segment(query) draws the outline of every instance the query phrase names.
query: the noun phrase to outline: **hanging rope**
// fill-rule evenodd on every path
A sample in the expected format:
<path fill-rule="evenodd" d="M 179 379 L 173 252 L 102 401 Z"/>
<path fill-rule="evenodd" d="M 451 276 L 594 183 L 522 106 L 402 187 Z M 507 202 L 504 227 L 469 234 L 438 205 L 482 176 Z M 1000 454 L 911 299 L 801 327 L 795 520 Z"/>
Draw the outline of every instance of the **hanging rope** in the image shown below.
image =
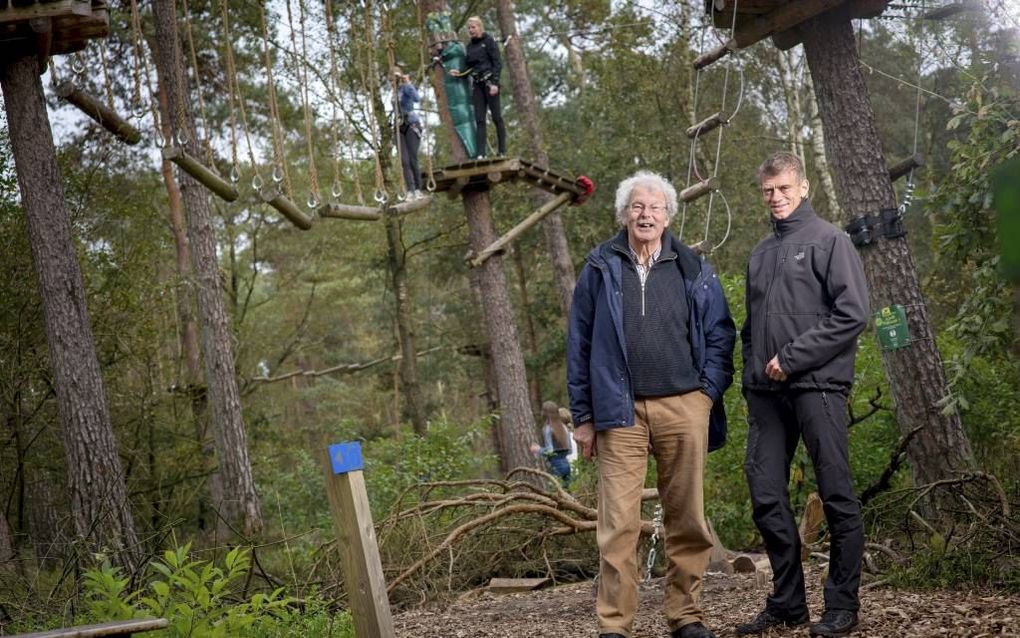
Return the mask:
<path fill-rule="evenodd" d="M 211 138 L 209 122 L 207 115 L 204 98 L 204 93 L 201 81 L 201 76 L 197 60 L 197 56 L 192 33 L 192 25 L 188 0 L 183 0 L 183 7 L 185 22 L 185 33 L 188 46 L 190 63 L 195 79 L 195 88 L 198 100 L 199 110 L 199 117 L 202 135 L 198 138 L 204 148 L 209 168 L 216 172 L 216 166 L 211 144 Z"/>
<path fill-rule="evenodd" d="M 255 156 L 243 101 L 240 97 L 240 88 L 238 83 L 230 30 L 228 0 L 221 0 L 221 12 L 223 28 L 223 35 L 227 68 L 229 100 L 231 111 L 232 143 L 232 162 L 231 179 L 236 182 L 240 177 L 237 155 L 237 144 L 234 112 L 235 106 L 239 115 L 249 157 L 249 161 L 253 171 L 252 186 L 254 190 L 260 191 L 265 184 L 260 171 Z"/>
<path fill-rule="evenodd" d="M 403 145 L 400 130 L 400 117 L 399 92 L 396 81 L 392 78 L 396 69 L 395 46 L 388 13 L 384 10 L 382 14 L 382 27 L 386 40 L 388 71 L 387 76 L 389 76 L 393 85 L 392 97 L 393 129 L 393 138 L 395 142 L 397 162 L 397 167 L 403 168 Z M 397 201 L 405 201 L 407 197 L 407 188 L 401 172 L 401 177 L 398 181 L 397 196 Z"/>
<path fill-rule="evenodd" d="M 288 198 L 293 198 L 292 189 L 283 151 L 283 135 L 272 68 L 272 59 L 269 48 L 270 36 L 264 6 L 260 3 L 259 8 L 263 40 L 264 66 L 265 64 L 270 106 L 270 115 L 272 122 L 272 136 L 274 155 L 274 167 L 272 173 L 272 180 L 276 183 L 282 183 Z"/>
<path fill-rule="evenodd" d="M 744 76 L 742 67 L 736 67 L 735 55 L 731 55 L 725 68 L 718 115 L 718 126 L 725 126 L 737 113 L 742 105 L 744 86 Z M 711 176 L 706 180 L 698 171 L 696 157 L 696 148 L 702 130 L 700 126 L 695 132 L 691 142 L 687 178 L 685 190 L 692 186 L 692 176 L 696 177 L 699 183 L 717 179 L 721 160 L 722 129 L 718 134 Z M 726 208 L 727 228 L 723 239 L 709 250 L 714 250 L 720 247 L 728 237 L 732 222 L 732 212 L 727 201 L 715 187 L 710 189 L 706 216 L 704 234 L 700 243 L 707 246 L 710 232 L 715 197 L 718 192 Z M 736 105 L 732 113 L 726 118 L 722 114 L 726 107 L 730 81 L 730 74 L 733 67 L 738 69 L 740 76 L 740 85 Z M 696 70 L 693 106 L 696 115 L 700 88 L 701 67 Z M 730 28 L 731 32 L 735 32 L 739 0 L 735 0 Z M 680 235 L 681 240 L 686 222 L 687 202 L 685 201 L 682 208 Z M 704 38 L 708 28 L 702 30 L 700 49 L 704 49 Z"/>
<path fill-rule="evenodd" d="M 99 42 L 101 66 L 102 70 L 105 91 L 108 107 L 112 110 L 115 108 L 114 97 L 110 79 L 109 71 L 106 58 L 106 47 L 105 40 L 100 40 Z"/>
<path fill-rule="evenodd" d="M 918 21 L 917 28 L 917 43 L 916 50 L 918 55 L 914 126 L 911 156 L 916 158 L 918 143 L 920 115 L 922 96 L 921 84 L 923 77 L 923 55 L 921 49 L 921 44 L 923 40 L 923 21 Z M 911 167 L 907 177 L 902 201 L 898 207 L 900 216 L 906 213 L 912 202 L 914 187 L 914 167 Z M 925 9 L 923 0 L 922 0 L 920 9 L 923 13 Z"/>
<path fill-rule="evenodd" d="M 158 100 L 154 92 L 147 57 L 144 53 L 140 14 L 136 0 L 130 0 L 133 38 L 135 42 L 136 68 L 141 68 L 141 75 L 135 80 L 138 84 L 136 114 L 140 120 L 143 110 L 141 84 L 144 83 L 148 97 L 150 115 L 153 123 L 154 139 L 157 147 L 165 147 L 170 142 L 164 136 L 160 117 Z"/>
<path fill-rule="evenodd" d="M 302 97 L 309 170 L 310 192 L 306 203 L 309 208 L 314 210 L 319 206 L 321 199 L 320 188 L 317 175 L 312 130 L 312 118 L 309 99 L 308 60 L 306 34 L 306 21 L 305 8 L 303 0 L 297 0 L 299 9 L 299 19 L 301 30 L 301 42 L 303 63 L 299 67 L 300 71 L 299 75 L 300 89 Z M 295 58 L 295 64 L 298 63 L 295 39 L 291 18 L 290 0 L 287 3 L 288 20 L 291 25 L 291 37 Z"/>
<path fill-rule="evenodd" d="M 369 88 L 371 104 L 369 111 L 371 127 L 371 135 L 374 154 L 375 190 L 373 194 L 373 200 L 379 204 L 385 204 L 389 199 L 389 195 L 386 191 L 380 156 L 381 148 L 381 139 L 377 137 L 381 131 L 375 113 L 374 103 L 379 99 L 378 74 L 374 58 L 370 53 L 375 50 L 375 40 L 373 36 L 374 26 L 374 20 L 372 16 L 372 2 L 365 2 L 365 27 L 364 32 L 367 63 L 361 67 L 361 71 L 364 83 Z"/>
<path fill-rule="evenodd" d="M 427 70 L 425 50 L 427 40 L 425 35 L 424 22 L 422 11 L 422 2 L 419 0 L 415 2 L 420 38 L 419 54 L 420 62 L 420 71 L 422 91 L 422 102 L 421 107 L 423 115 L 428 113 L 428 91 L 426 78 Z M 425 186 L 429 192 L 434 192 L 436 188 L 432 155 L 435 145 L 431 144 L 426 151 L 426 162 L 428 177 Z M 422 142 L 426 142 L 425 118 L 422 117 Z"/>

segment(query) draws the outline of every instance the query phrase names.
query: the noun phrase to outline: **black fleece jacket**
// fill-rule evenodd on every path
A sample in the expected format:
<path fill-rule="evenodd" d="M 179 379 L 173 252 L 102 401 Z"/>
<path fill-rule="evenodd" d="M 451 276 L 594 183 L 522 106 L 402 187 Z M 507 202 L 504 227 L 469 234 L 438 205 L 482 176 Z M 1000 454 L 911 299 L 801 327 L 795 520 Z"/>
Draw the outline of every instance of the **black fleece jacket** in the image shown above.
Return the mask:
<path fill-rule="evenodd" d="M 498 46 L 495 40 L 488 32 L 484 32 L 479 38 L 471 38 L 466 47 L 466 64 L 471 70 L 471 77 L 479 82 L 486 82 L 490 84 L 499 85 L 502 65 Z"/>
<path fill-rule="evenodd" d="M 743 385 L 745 389 L 761 391 L 780 391 L 788 388 L 848 391 L 852 385 L 858 336 L 866 326 L 869 314 L 868 290 L 860 257 L 846 234 L 817 215 L 805 199 L 792 214 L 783 220 L 773 220 L 773 234 L 762 240 L 750 254 L 746 282 L 746 301 L 747 317 L 741 331 L 744 364 Z M 766 362 L 778 354 L 780 366 L 789 378 L 784 382 L 771 381 L 765 373 Z"/>

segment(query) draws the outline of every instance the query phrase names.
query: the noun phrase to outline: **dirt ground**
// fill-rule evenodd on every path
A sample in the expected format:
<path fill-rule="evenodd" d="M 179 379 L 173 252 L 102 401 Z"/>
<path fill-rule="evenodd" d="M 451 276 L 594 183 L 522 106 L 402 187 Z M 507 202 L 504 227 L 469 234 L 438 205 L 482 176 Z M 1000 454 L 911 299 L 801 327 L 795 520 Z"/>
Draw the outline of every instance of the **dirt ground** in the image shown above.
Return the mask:
<path fill-rule="evenodd" d="M 548 588 L 532 592 L 496 595 L 485 590 L 471 591 L 449 606 L 421 608 L 401 613 L 394 618 L 397 636 L 404 638 L 584 638 L 596 636 L 593 583 L 587 582 Z M 982 638 L 992 636 L 1020 636 L 1020 596 L 1008 596 L 989 591 L 954 591 L 916 592 L 876 587 L 862 590 L 861 623 L 855 637 L 923 637 Z M 703 600 L 707 615 L 707 624 L 719 638 L 735 636 L 734 626 L 751 618 L 759 611 L 770 588 L 752 574 L 709 574 L 705 578 Z M 642 583 L 639 593 L 639 607 L 634 629 L 634 638 L 659 638 L 668 636 L 667 625 L 661 613 L 662 578 Z M 813 619 L 818 619 L 823 609 L 821 586 L 822 570 L 809 566 L 807 573 L 809 603 Z M 808 632 L 805 627 L 771 632 L 767 636 L 807 638 Z"/>

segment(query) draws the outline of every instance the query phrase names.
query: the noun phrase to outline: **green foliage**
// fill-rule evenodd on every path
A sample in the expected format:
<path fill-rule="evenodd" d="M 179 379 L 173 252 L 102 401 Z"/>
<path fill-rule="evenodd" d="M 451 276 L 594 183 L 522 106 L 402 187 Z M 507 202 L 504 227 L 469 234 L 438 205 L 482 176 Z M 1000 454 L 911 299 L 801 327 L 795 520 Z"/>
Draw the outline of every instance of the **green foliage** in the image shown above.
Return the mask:
<path fill-rule="evenodd" d="M 134 617 L 163 617 L 169 620 L 167 635 L 171 637 L 220 638 L 250 634 L 257 627 L 263 631 L 288 625 L 294 616 L 289 607 L 293 600 L 283 595 L 283 587 L 268 593 L 258 592 L 246 600 L 235 600 L 236 592 L 232 589 L 250 568 L 247 549 L 237 547 L 226 554 L 222 568 L 208 561 L 191 558 L 189 544 L 165 552 L 162 560 L 154 560 L 149 566 L 157 576 L 148 583 L 147 592 L 127 592 L 128 580 L 119 569 L 105 562 L 98 567 L 87 571 L 84 582 L 86 600 L 93 619 L 99 622 Z"/>
<path fill-rule="evenodd" d="M 946 128 L 967 131 L 964 137 L 948 142 L 953 167 L 933 195 L 929 205 L 932 216 L 937 222 L 935 230 L 937 277 L 934 284 L 949 304 L 956 307 L 956 312 L 948 327 L 949 333 L 965 345 L 950 362 L 951 382 L 955 388 L 968 372 L 975 357 L 1001 357 L 1019 343 L 1012 327 L 1013 309 L 1010 286 L 998 271 L 999 255 L 995 234 L 995 217 L 992 201 L 991 177 L 995 167 L 1020 152 L 1020 123 L 1013 114 L 1020 110 L 1020 97 L 1014 91 L 988 87 L 989 78 L 984 78 L 971 88 L 966 103 L 959 107 Z M 967 409 L 966 397 L 957 392 L 945 408 Z"/>

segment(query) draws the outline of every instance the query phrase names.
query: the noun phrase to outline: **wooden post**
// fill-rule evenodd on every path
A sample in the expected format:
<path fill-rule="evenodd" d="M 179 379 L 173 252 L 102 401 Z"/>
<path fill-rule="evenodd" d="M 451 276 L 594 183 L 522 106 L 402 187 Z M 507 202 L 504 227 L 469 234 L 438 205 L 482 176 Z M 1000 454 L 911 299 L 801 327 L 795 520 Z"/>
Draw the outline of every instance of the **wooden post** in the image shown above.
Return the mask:
<path fill-rule="evenodd" d="M 554 210 L 574 197 L 572 192 L 563 192 L 544 204 L 516 226 L 480 252 L 477 256 L 469 257 L 469 263 L 476 268 L 491 256 L 498 252 L 524 232 Z"/>
<path fill-rule="evenodd" d="M 327 450 L 326 477 L 326 488 L 338 541 L 337 546 L 341 555 L 345 584 L 357 638 L 395 638 L 390 607 L 362 470 L 363 466 L 360 444 L 355 442 L 330 445 Z"/>
<path fill-rule="evenodd" d="M 182 148 L 168 146 L 162 149 L 162 157 L 173 162 L 199 182 L 222 199 L 228 202 L 237 201 L 239 194 L 235 187 L 193 158 Z"/>

